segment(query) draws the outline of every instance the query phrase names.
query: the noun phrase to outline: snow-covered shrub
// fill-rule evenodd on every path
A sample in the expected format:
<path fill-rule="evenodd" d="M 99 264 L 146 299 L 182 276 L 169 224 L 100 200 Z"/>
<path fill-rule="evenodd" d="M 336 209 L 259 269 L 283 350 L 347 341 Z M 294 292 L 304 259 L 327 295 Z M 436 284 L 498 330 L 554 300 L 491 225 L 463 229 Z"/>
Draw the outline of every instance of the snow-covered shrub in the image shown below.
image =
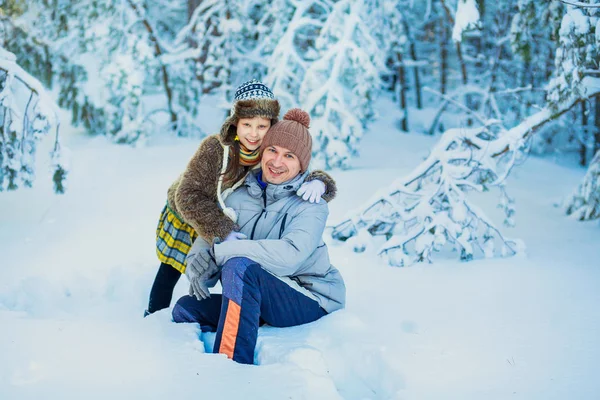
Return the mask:
<path fill-rule="evenodd" d="M 565 213 L 579 220 L 590 220 L 600 218 L 600 151 L 598 151 L 594 157 L 583 180 L 574 193 L 565 200 L 564 207 Z"/>
<path fill-rule="evenodd" d="M 39 81 L 32 77 L 16 64 L 16 56 L 0 47 L 0 191 L 15 190 L 21 187 L 31 187 L 35 178 L 35 161 L 37 142 L 44 136 L 52 132 L 56 133 L 55 144 L 52 156 L 53 160 L 55 190 L 58 194 L 64 192 L 63 184 L 68 170 L 65 160 L 61 158 L 60 145 L 58 139 L 58 126 L 57 107 L 47 94 Z"/>

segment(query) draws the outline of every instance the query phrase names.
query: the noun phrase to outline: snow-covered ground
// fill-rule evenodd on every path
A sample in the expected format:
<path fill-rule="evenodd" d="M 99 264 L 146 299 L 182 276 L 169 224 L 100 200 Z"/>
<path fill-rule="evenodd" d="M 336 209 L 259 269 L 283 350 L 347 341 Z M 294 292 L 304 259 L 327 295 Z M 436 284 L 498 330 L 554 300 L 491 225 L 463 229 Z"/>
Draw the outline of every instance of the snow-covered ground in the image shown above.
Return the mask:
<path fill-rule="evenodd" d="M 396 269 L 385 265 L 372 253 L 355 254 L 342 244 L 329 242 L 332 261 L 342 272 L 347 284 L 347 308 L 312 324 L 289 329 L 260 328 L 256 367 L 239 365 L 219 355 L 204 354 L 214 337 L 200 334 L 196 326 L 172 324 L 169 310 L 141 318 L 158 264 L 154 247 L 155 228 L 168 185 L 181 172 L 197 145 L 197 140 L 151 141 L 148 146 L 136 149 L 108 144 L 103 138 L 89 139 L 72 130 L 65 139 L 72 152 L 72 168 L 65 196 L 53 196 L 46 166 L 40 165 L 35 189 L 0 194 L 0 399 L 238 399 L 505 399 L 600 399 L 600 290 L 600 227 L 597 222 L 583 223 L 565 218 L 554 204 L 575 187 L 585 171 L 533 158 L 513 171 L 508 183 L 509 192 L 516 197 L 517 228 L 503 228 L 506 236 L 522 238 L 527 246 L 526 255 L 504 259 L 480 260 L 467 263 L 437 257 L 436 263 Z M 382 117 L 364 138 L 361 157 L 353 170 L 333 172 L 339 187 L 339 196 L 331 205 L 331 225 L 365 202 L 377 190 L 414 168 L 426 155 L 436 138 L 396 131 L 395 106 L 383 98 L 379 105 Z M 495 221 L 501 221 L 494 194 L 476 199 Z M 176 287 L 176 297 L 187 292 L 185 277 Z M 218 129 L 218 120 L 207 131 Z"/>

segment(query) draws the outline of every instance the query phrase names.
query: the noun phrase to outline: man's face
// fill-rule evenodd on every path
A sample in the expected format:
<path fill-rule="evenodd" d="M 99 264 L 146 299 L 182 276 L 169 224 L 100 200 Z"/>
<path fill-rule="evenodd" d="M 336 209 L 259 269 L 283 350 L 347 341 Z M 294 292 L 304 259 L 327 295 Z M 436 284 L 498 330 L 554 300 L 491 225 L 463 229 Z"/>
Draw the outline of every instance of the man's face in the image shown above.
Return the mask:
<path fill-rule="evenodd" d="M 266 133 L 271 125 L 271 120 L 266 118 L 257 116 L 252 118 L 240 118 L 237 123 L 236 132 L 239 138 L 241 144 L 242 144 L 249 150 L 253 151 L 259 148 Z"/>
<path fill-rule="evenodd" d="M 291 180 L 297 176 L 300 172 L 301 168 L 299 160 L 297 156 L 286 148 L 273 145 L 266 148 L 263 152 L 261 162 L 261 166 L 263 174 L 263 179 L 267 182 L 273 184 L 280 184 Z"/>

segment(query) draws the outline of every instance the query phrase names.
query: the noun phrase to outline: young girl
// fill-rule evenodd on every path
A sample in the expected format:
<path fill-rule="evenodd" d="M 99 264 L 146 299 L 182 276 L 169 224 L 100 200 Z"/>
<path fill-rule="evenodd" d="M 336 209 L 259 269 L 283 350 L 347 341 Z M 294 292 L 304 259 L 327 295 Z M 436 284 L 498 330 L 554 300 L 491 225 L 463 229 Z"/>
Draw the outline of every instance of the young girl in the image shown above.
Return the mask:
<path fill-rule="evenodd" d="M 219 133 L 205 138 L 188 164 L 185 171 L 169 188 L 167 202 L 161 213 L 157 229 L 157 254 L 161 263 L 150 293 L 149 303 L 145 316 L 170 306 L 174 288 L 181 274 L 185 272 L 185 259 L 196 237 L 201 236 L 211 244 L 215 238 L 230 240 L 239 238 L 235 212 L 225 207 L 224 198 L 243 183 L 245 176 L 251 169 L 260 165 L 259 149 L 264 136 L 271 125 L 277 122 L 280 108 L 279 104 L 268 87 L 259 81 L 251 80 L 237 87 L 231 114 L 225 121 Z M 305 200 L 318 201 L 322 196 L 325 201 L 331 201 L 335 196 L 336 189 L 334 180 L 323 171 L 314 171 L 307 178 L 305 183 L 298 192 Z"/>

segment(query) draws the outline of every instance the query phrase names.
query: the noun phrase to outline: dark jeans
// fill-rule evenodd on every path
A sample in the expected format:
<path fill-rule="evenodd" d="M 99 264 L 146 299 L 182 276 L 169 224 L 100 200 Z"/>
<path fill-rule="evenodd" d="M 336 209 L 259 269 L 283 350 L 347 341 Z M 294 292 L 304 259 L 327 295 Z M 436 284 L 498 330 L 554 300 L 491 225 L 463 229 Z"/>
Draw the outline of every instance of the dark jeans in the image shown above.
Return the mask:
<path fill-rule="evenodd" d="M 185 296 L 179 299 L 173 310 L 173 318 L 175 322 L 192 322 L 199 323 L 203 331 L 217 331 L 213 352 L 225 354 L 239 363 L 252 364 L 254 360 L 254 354 L 260 322 L 263 321 L 274 327 L 290 327 L 315 321 L 327 314 L 317 301 L 298 291 L 265 270 L 257 263 L 247 258 L 239 257 L 230 260 L 223 266 L 221 278 L 223 289 L 223 295 L 213 295 L 209 298 L 201 301 L 191 296 Z"/>
<path fill-rule="evenodd" d="M 178 281 L 182 274 L 177 270 L 168 264 L 161 263 L 150 292 L 148 308 L 145 315 L 151 314 L 155 312 L 169 307 L 171 302 L 174 289 Z"/>

